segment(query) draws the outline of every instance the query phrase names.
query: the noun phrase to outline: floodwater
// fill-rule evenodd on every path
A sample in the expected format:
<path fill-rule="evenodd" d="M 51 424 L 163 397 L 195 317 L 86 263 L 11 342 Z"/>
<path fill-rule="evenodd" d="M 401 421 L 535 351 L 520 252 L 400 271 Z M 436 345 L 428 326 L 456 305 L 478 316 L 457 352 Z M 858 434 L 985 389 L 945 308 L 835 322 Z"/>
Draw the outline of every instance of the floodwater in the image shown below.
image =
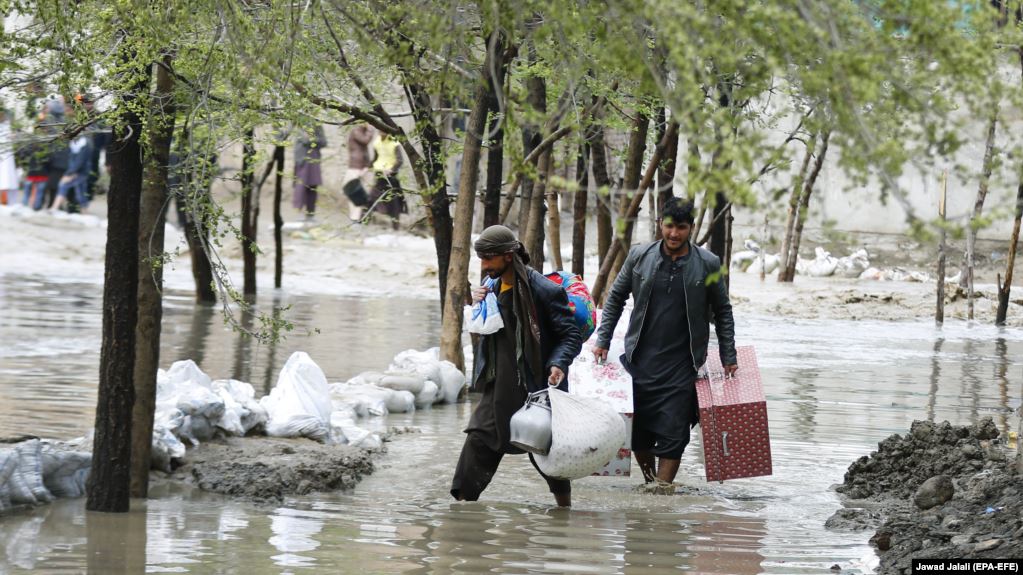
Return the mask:
<path fill-rule="evenodd" d="M 362 424 L 413 426 L 421 432 L 397 436 L 372 474 L 352 492 L 292 498 L 277 506 L 261 507 L 158 482 L 149 501 L 134 501 L 131 513 L 120 515 L 85 513 L 83 500 L 66 500 L 0 518 L 0 575 L 29 572 L 152 573 L 562 573 L 662 573 L 686 571 L 710 574 L 829 573 L 835 563 L 848 572 L 869 572 L 873 565 L 868 533 L 828 532 L 822 525 L 841 504 L 830 486 L 841 482 L 846 467 L 891 433 L 905 433 L 914 419 L 931 419 L 966 424 L 990 415 L 1003 433 L 1017 428 L 1023 377 L 1017 358 L 1023 357 L 1023 331 L 957 323 L 938 329 L 928 322 L 902 323 L 794 320 L 746 316 L 737 308 L 739 344 L 755 344 L 768 402 L 775 475 L 710 485 L 703 480 L 698 439 L 687 451 L 679 479 L 691 489 L 673 497 L 634 493 L 639 478 L 588 478 L 574 483 L 573 510 L 559 510 L 524 457 L 508 457 L 480 503 L 455 503 L 447 493 L 471 404 L 446 406 Z M 437 345 L 440 318 L 434 302 L 302 296 L 282 299 L 297 326 L 320 334 L 295 333 L 274 348 L 240 338 L 225 327 L 216 309 L 194 307 L 188 293 L 167 293 L 163 342 L 164 363 L 190 357 L 214 378 L 236 377 L 265 390 L 292 351 L 308 351 L 334 382 L 368 369 L 383 369 L 397 351 Z M 0 436 L 27 433 L 60 438 L 80 436 L 92 426 L 100 334 L 101 286 L 0 275 Z"/>

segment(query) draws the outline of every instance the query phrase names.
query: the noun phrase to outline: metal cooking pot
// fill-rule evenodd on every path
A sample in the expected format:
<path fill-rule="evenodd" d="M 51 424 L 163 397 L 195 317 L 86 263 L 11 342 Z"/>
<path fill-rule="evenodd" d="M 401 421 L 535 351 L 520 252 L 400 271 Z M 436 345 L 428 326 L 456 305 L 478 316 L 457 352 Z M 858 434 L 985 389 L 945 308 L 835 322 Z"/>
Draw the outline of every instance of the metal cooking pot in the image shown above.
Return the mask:
<path fill-rule="evenodd" d="M 510 444 L 531 453 L 542 455 L 547 455 L 551 447 L 552 439 L 551 409 L 549 405 L 548 391 L 544 389 L 528 395 L 525 404 L 512 417 L 510 421 Z"/>

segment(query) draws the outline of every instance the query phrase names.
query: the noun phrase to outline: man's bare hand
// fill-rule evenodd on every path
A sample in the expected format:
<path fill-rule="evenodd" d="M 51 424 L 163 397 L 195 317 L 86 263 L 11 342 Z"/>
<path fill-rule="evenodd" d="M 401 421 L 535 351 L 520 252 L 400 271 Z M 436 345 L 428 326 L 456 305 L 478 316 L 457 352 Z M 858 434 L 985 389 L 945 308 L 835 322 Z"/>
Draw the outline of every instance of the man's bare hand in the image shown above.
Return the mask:
<path fill-rule="evenodd" d="M 489 290 L 484 286 L 480 286 L 472 289 L 472 300 L 473 304 L 477 303 L 484 299 Z"/>
<path fill-rule="evenodd" d="M 734 376 L 738 369 L 738 364 L 731 364 L 723 366 L 725 377 L 734 377 Z"/>
<path fill-rule="evenodd" d="M 597 364 L 602 364 L 607 361 L 608 349 L 599 347 L 594 347 L 593 351 L 595 360 Z"/>
<path fill-rule="evenodd" d="M 560 368 L 556 366 L 552 366 L 550 369 L 550 374 L 548 380 L 548 384 L 551 386 L 558 386 L 564 379 L 564 372 Z"/>

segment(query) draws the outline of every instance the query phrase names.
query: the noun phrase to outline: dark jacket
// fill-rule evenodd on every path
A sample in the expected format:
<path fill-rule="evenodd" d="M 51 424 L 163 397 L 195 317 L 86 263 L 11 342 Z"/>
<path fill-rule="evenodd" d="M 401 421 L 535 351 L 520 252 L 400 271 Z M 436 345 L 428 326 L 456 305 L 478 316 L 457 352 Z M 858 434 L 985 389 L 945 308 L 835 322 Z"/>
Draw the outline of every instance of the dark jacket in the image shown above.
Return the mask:
<path fill-rule="evenodd" d="M 546 387 L 547 374 L 552 366 L 558 366 L 565 374 L 565 378 L 558 387 L 563 391 L 567 391 L 568 370 L 575 357 L 580 353 L 582 345 L 581 336 L 569 307 L 565 290 L 532 268 L 528 268 L 529 281 L 540 329 L 541 349 L 545 370 L 545 374 L 526 374 L 525 380 L 531 392 Z M 480 337 L 474 356 L 473 388 L 477 388 L 477 381 L 486 370 L 487 358 L 483 350 L 487 349 L 486 342 L 489 336 L 485 335 Z"/>
<path fill-rule="evenodd" d="M 719 257 L 706 250 L 690 243 L 691 258 L 683 269 L 685 294 L 690 337 L 690 347 L 695 369 L 699 369 L 705 362 L 709 340 L 709 311 L 713 312 L 722 365 L 735 364 L 734 321 Z M 642 331 L 655 273 L 664 260 L 661 254 L 661 241 L 633 246 L 610 290 L 605 302 L 598 332 L 597 346 L 608 349 L 613 333 L 629 295 L 634 297 L 634 306 L 625 340 L 626 357 L 631 361 Z"/>

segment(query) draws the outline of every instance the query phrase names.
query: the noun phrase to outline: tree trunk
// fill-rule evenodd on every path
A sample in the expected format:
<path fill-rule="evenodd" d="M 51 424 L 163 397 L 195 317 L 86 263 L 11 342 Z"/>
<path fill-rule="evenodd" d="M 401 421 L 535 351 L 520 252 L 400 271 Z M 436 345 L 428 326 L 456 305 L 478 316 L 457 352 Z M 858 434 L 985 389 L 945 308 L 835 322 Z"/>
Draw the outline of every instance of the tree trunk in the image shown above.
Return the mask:
<path fill-rule="evenodd" d="M 258 228 L 258 206 L 253 184 L 254 158 L 255 154 L 254 143 L 254 130 L 249 128 L 244 137 L 242 161 L 241 188 L 241 223 L 243 266 L 243 276 L 244 280 L 243 291 L 244 295 L 253 295 L 257 294 L 256 269 L 256 240 Z"/>
<path fill-rule="evenodd" d="M 813 168 L 804 184 L 793 232 L 787 271 L 786 276 L 794 278 L 798 252 L 801 240 L 801 236 L 808 210 L 809 201 L 816 181 L 823 166 L 828 149 L 830 131 L 826 131 L 821 135 L 820 144 L 820 151 L 816 158 Z"/>
<path fill-rule="evenodd" d="M 975 250 L 977 228 L 989 187 L 990 177 L 993 170 L 993 162 L 997 121 L 997 114 L 992 114 L 988 126 L 983 169 L 974 208 L 967 231 L 966 272 L 963 277 L 966 282 L 967 296 L 968 320 L 974 320 L 974 284 Z"/>
<path fill-rule="evenodd" d="M 504 56 L 503 36 L 498 35 L 495 48 L 495 63 L 491 70 L 485 72 L 488 91 L 488 109 L 490 116 L 487 131 L 489 146 L 487 153 L 487 172 L 483 206 L 484 210 L 483 221 L 484 228 L 500 223 L 501 192 L 503 173 L 503 153 L 504 125 L 507 115 L 502 113 L 500 99 L 503 94 L 507 68 Z"/>
<path fill-rule="evenodd" d="M 1014 264 L 1018 246 L 1021 227 L 1021 220 L 1023 220 L 1023 181 L 1018 185 L 1013 229 L 1009 249 L 1004 284 L 999 277 L 998 304 L 995 323 L 1000 326 L 1005 325 L 1014 271 Z"/>
<path fill-rule="evenodd" d="M 638 187 L 626 212 L 621 234 L 617 240 L 613 242 L 601 266 L 593 286 L 591 293 L 598 307 L 603 305 L 606 289 L 613 275 L 611 273 L 616 261 L 623 261 L 631 240 L 632 226 L 641 206 L 645 190 L 652 185 L 655 169 L 667 145 L 667 140 L 662 140 L 656 147 L 644 176 Z M 678 124 L 672 121 L 666 139 L 671 137 L 678 131 Z"/>
<path fill-rule="evenodd" d="M 947 179 L 947 170 L 942 175 L 942 183 L 941 196 L 939 200 L 939 216 L 941 223 L 938 258 L 937 279 L 936 308 L 935 320 L 938 325 L 943 324 L 944 318 L 946 264 L 947 256 L 946 252 L 947 248 L 947 233 L 944 225 L 946 221 Z"/>
<path fill-rule="evenodd" d="M 485 127 L 487 112 L 487 90 L 484 84 L 477 89 L 475 101 L 466 126 L 462 164 L 455 210 L 455 225 L 451 249 L 451 257 L 446 284 L 449 289 L 443 309 L 440 352 L 442 359 L 450 361 L 464 372 L 464 359 L 462 346 L 463 308 L 465 304 L 469 261 L 471 250 L 471 235 L 481 152 L 481 136 Z M 487 68 L 485 63 L 484 74 Z"/>
<path fill-rule="evenodd" d="M 545 238 L 544 223 L 547 210 L 546 200 L 547 196 L 547 186 L 553 160 L 552 151 L 546 151 L 540 155 L 537 165 L 537 178 L 533 183 L 529 204 L 527 223 L 522 241 L 530 257 L 532 266 L 542 271 L 544 260 L 544 242 Z"/>
<path fill-rule="evenodd" d="M 542 226 L 544 211 L 544 198 L 542 190 L 537 190 L 536 182 L 532 175 L 526 174 L 522 180 L 519 220 L 520 238 L 531 258 L 533 265 L 542 267 Z M 527 101 L 532 109 L 541 114 L 546 114 L 546 85 L 543 78 L 533 76 L 526 79 L 527 90 Z M 534 126 L 528 126 L 523 129 L 524 154 L 527 155 L 540 144 L 543 138 L 542 129 Z M 549 153 L 544 152 L 537 158 L 536 167 L 537 178 L 541 179 L 545 176 L 546 168 L 545 161 L 549 161 Z M 531 61 L 536 61 L 532 48 L 530 54 Z M 537 236 L 541 236 L 537 247 Z"/>
<path fill-rule="evenodd" d="M 283 186 L 283 178 L 285 166 L 285 147 L 277 144 L 274 149 L 274 161 L 276 166 L 273 210 L 274 226 L 275 258 L 274 286 L 279 290 L 282 286 L 283 266 L 283 243 L 282 236 L 283 220 L 281 209 Z"/>
<path fill-rule="evenodd" d="M 660 218 L 664 206 L 669 199 L 673 197 L 673 189 L 676 172 L 676 159 L 678 154 L 679 136 L 677 132 L 671 137 L 670 137 L 667 142 L 663 157 L 658 168 L 657 177 L 658 185 L 657 204 L 655 218 Z M 660 226 L 655 224 L 655 232 L 654 237 L 661 240 L 661 235 Z"/>
<path fill-rule="evenodd" d="M 795 227 L 800 197 L 816 144 L 816 134 L 814 134 L 807 145 L 801 167 L 794 182 L 790 195 L 786 221 L 780 255 L 781 260 L 777 277 L 777 282 L 792 282 L 794 278 L 788 275 L 789 259 L 798 257 L 798 252 L 791 254 L 792 239 Z"/>
<path fill-rule="evenodd" d="M 574 196 L 573 211 L 573 232 L 572 273 L 584 278 L 585 270 L 585 251 L 587 216 L 588 190 L 589 179 L 587 159 L 589 155 L 589 145 L 585 142 L 581 142 L 576 164 L 576 173 L 577 189 Z"/>
<path fill-rule="evenodd" d="M 425 88 L 411 81 L 406 86 L 411 99 L 415 104 L 412 110 L 423 151 L 423 167 L 417 169 L 425 172 L 429 187 L 424 193 L 429 200 L 427 208 L 432 226 L 438 265 L 438 279 L 441 310 L 444 309 L 447 290 L 447 280 L 452 248 L 453 234 L 453 224 L 450 208 L 442 149 L 442 140 L 435 123 L 430 96 Z"/>
<path fill-rule="evenodd" d="M 604 259 L 610 248 L 613 235 L 610 201 L 610 195 L 611 183 L 608 170 L 603 128 L 595 124 L 588 132 L 587 139 L 590 149 L 594 182 L 596 189 L 596 218 L 598 253 L 598 265 L 602 265 Z"/>
<path fill-rule="evenodd" d="M 111 181 L 107 200 L 108 216 L 103 305 L 102 336 L 95 428 L 91 469 L 87 483 L 86 510 L 110 512 L 125 512 L 129 510 L 132 440 L 131 435 L 134 394 L 135 333 L 138 310 L 138 248 L 139 212 L 143 172 L 142 153 L 139 138 L 142 128 L 138 114 L 132 111 L 148 89 L 148 83 L 144 80 L 135 86 L 135 93 L 123 95 L 119 107 L 123 123 L 117 126 L 109 158 Z"/>
<path fill-rule="evenodd" d="M 560 231 L 561 223 L 559 190 L 553 185 L 552 178 L 554 167 L 554 150 L 548 153 L 548 162 L 547 169 L 544 179 L 545 194 L 549 208 L 548 233 L 554 270 L 564 270 L 564 265 L 561 250 L 561 242 Z"/>
<path fill-rule="evenodd" d="M 632 240 L 632 234 L 639 208 L 629 215 L 632 197 L 644 194 L 640 188 L 640 178 L 642 177 L 643 161 L 646 149 L 646 143 L 650 122 L 648 116 L 638 112 L 630 136 L 629 149 L 624 170 L 623 187 L 625 194 L 619 208 L 618 226 L 620 229 L 619 240 L 624 243 L 618 253 L 609 277 L 616 277 L 622 266 Z"/>
<path fill-rule="evenodd" d="M 197 181 L 195 166 L 198 161 L 206 163 L 206 158 L 195 159 L 193 150 L 183 148 L 186 152 L 180 160 L 179 166 L 184 172 L 181 176 L 185 183 L 179 199 L 185 202 L 185 211 L 184 234 L 188 245 L 197 303 L 214 304 L 218 295 L 214 285 L 213 267 L 206 248 L 209 242 L 209 224 L 201 219 L 201 215 L 212 200 L 208 180 Z M 190 138 L 184 129 L 180 137 L 183 142 L 187 142 Z"/>
<path fill-rule="evenodd" d="M 709 250 L 722 259 L 722 266 L 725 266 L 726 248 L 728 232 L 727 218 L 730 216 L 731 205 L 728 201 L 726 194 L 721 191 L 716 191 L 714 195 L 714 200 L 713 217 L 710 228 L 710 241 Z"/>
<path fill-rule="evenodd" d="M 140 258 L 137 283 L 138 313 L 134 373 L 135 400 L 132 419 L 131 497 L 147 498 L 156 394 L 156 375 L 159 367 L 162 311 L 162 281 L 164 242 L 165 208 L 168 196 L 168 169 L 175 114 L 173 97 L 174 77 L 162 66 L 156 66 L 156 89 L 153 99 L 149 130 L 150 153 L 145 156 L 144 182 L 140 201 L 138 247 Z M 172 58 L 165 55 L 165 62 L 169 64 Z"/>

